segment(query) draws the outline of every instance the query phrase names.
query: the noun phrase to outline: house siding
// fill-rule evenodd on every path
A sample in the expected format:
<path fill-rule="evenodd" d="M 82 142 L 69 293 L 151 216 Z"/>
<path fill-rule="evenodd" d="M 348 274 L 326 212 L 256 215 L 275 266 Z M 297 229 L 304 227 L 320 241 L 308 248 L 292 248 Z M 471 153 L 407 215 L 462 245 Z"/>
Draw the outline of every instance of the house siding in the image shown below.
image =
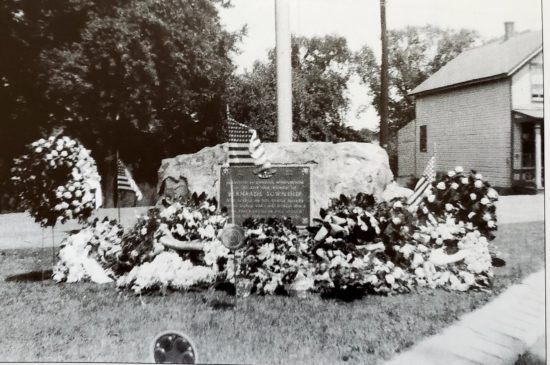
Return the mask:
<path fill-rule="evenodd" d="M 419 152 L 418 132 L 416 139 L 416 175 L 420 177 L 429 159 L 433 154 L 435 141 L 437 150 L 437 171 L 445 172 L 457 166 L 463 166 L 466 170 L 473 169 L 482 174 L 493 186 L 502 187 L 511 187 L 511 90 L 509 78 L 421 96 L 416 98 L 416 126 L 417 132 L 421 125 L 427 125 L 428 147 L 427 152 Z"/>
<path fill-rule="evenodd" d="M 415 140 L 416 136 L 415 131 L 415 121 L 411 121 L 411 122 L 401 128 L 398 132 L 398 176 L 404 176 L 415 175 L 416 171 L 415 166 L 415 151 L 416 145 Z"/>

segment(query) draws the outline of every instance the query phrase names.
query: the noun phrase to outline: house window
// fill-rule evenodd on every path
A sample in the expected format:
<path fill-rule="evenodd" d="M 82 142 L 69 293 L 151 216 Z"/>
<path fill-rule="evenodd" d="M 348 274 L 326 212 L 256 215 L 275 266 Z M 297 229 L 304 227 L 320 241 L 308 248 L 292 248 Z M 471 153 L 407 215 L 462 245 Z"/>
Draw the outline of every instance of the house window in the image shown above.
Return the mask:
<path fill-rule="evenodd" d="M 531 90 L 531 98 L 532 102 L 544 102 L 543 79 L 543 69 L 542 64 L 532 63 L 530 66 Z"/>
<path fill-rule="evenodd" d="M 425 125 L 419 127 L 420 136 L 419 147 L 420 152 L 427 152 L 427 126 Z"/>

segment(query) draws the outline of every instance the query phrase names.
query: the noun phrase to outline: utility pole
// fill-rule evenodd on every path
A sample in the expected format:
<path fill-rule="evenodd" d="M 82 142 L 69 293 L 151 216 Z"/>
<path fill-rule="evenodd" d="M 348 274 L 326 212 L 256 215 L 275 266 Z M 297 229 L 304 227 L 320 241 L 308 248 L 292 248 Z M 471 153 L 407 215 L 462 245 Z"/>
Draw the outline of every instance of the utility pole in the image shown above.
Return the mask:
<path fill-rule="evenodd" d="M 275 0 L 275 16 L 276 38 L 276 55 L 277 77 L 277 140 L 281 143 L 288 143 L 292 142 L 292 89 L 291 66 L 291 39 L 289 19 L 289 0 Z"/>
<path fill-rule="evenodd" d="M 387 148 L 388 138 L 388 45 L 386 23 L 386 0 L 380 0 L 380 12 L 381 34 L 381 76 L 380 105 L 379 112 L 380 116 L 379 139 L 380 144 L 383 148 Z"/>

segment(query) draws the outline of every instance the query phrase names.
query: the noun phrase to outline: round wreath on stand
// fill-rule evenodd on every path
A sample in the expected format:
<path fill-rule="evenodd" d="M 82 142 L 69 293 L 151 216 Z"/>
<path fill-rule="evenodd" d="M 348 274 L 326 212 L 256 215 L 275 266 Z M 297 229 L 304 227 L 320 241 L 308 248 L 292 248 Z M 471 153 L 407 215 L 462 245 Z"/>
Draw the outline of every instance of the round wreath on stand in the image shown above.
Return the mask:
<path fill-rule="evenodd" d="M 41 139 L 28 145 L 28 153 L 15 160 L 12 170 L 12 179 L 22 205 L 42 227 L 55 226 L 56 222 L 63 223 L 70 219 L 76 219 L 80 222 L 85 222 L 102 203 L 100 179 L 95 161 L 90 155 L 90 151 L 86 149 L 77 141 L 66 136 L 51 136 L 47 139 Z"/>

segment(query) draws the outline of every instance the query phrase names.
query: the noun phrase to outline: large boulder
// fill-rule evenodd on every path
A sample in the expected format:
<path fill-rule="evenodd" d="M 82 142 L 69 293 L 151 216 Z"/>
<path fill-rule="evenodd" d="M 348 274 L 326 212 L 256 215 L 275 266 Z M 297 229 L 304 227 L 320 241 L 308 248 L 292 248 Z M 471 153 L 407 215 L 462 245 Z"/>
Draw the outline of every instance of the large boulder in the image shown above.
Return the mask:
<path fill-rule="evenodd" d="M 315 217 L 321 207 L 327 206 L 331 198 L 337 197 L 341 194 L 354 195 L 360 192 L 370 193 L 380 200 L 386 187 L 393 179 L 393 175 L 389 167 L 388 156 L 384 149 L 375 144 L 350 142 L 339 143 L 321 142 L 297 142 L 289 144 L 269 143 L 264 143 L 267 155 L 274 165 L 283 164 L 301 164 L 310 165 L 312 174 L 311 183 L 311 197 L 312 211 Z M 204 192 L 210 196 L 219 196 L 219 170 L 221 165 L 225 164 L 227 159 L 226 144 L 211 147 L 207 147 L 194 154 L 186 154 L 163 160 L 159 171 L 158 187 L 159 195 L 165 195 L 173 197 L 186 196 L 195 192 L 199 193 Z"/>

